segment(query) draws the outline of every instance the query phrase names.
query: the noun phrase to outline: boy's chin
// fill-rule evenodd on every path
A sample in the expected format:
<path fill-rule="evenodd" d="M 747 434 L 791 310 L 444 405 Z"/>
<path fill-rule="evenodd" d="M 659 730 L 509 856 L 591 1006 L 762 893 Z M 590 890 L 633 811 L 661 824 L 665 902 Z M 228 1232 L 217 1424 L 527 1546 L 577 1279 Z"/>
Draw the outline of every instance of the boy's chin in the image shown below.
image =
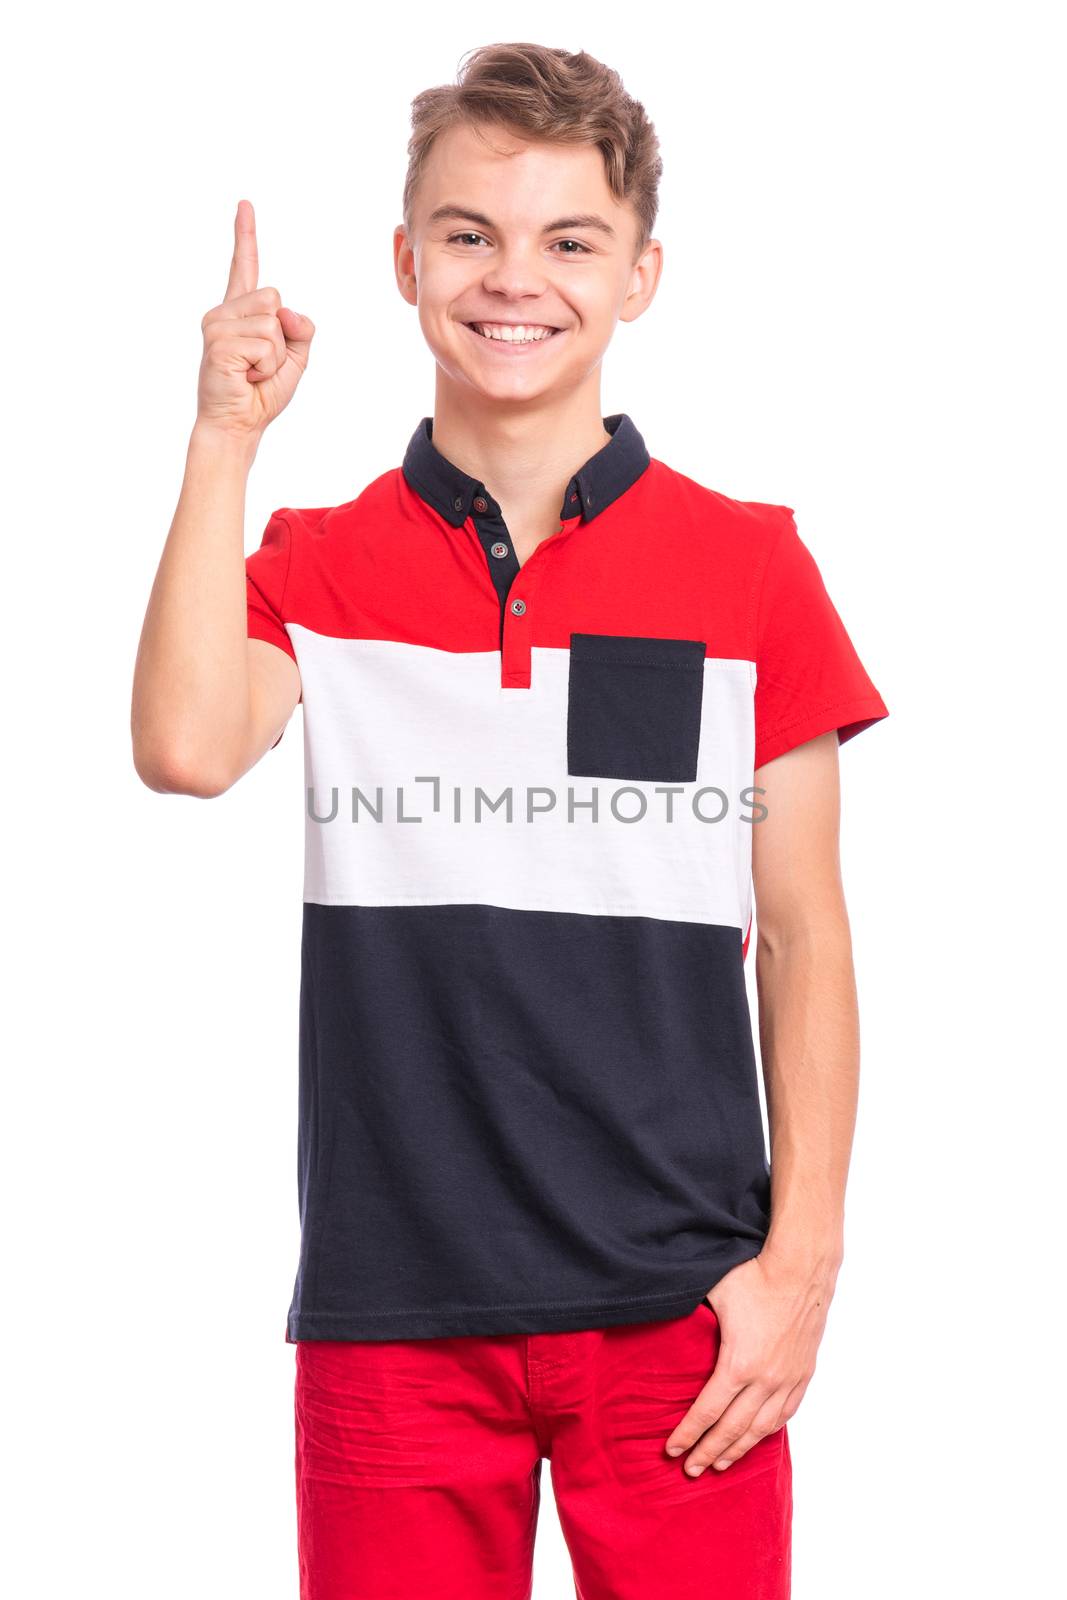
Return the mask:
<path fill-rule="evenodd" d="M 472 396 L 477 395 L 488 401 L 534 401 L 553 394 L 560 398 L 568 390 L 567 375 L 557 370 L 541 373 L 526 371 L 485 372 L 477 365 L 456 362 L 453 355 L 452 359 L 438 360 L 438 366 L 452 383 Z"/>
<path fill-rule="evenodd" d="M 535 400 L 551 393 L 561 395 L 565 387 L 558 378 L 539 378 L 514 376 L 509 379 L 507 375 L 487 379 L 478 374 L 463 373 L 463 383 L 467 389 L 482 396 L 488 400 Z"/>

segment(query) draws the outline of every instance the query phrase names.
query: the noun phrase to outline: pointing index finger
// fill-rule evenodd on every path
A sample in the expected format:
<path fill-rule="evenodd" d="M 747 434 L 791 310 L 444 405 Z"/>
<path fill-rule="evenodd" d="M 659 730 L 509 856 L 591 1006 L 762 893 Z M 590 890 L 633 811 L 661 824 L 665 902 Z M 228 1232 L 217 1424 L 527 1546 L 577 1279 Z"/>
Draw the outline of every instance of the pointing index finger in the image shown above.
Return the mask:
<path fill-rule="evenodd" d="M 256 288 L 258 283 L 259 264 L 254 212 L 250 201 L 243 199 L 238 202 L 234 226 L 235 243 L 226 292 L 224 299 L 231 300 Z"/>

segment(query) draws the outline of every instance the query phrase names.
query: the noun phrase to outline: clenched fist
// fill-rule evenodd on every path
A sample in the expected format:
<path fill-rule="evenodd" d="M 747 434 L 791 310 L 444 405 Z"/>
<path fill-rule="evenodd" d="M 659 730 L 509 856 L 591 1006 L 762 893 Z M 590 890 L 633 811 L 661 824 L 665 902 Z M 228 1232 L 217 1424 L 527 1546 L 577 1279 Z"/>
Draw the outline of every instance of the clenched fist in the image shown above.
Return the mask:
<path fill-rule="evenodd" d="M 259 268 L 254 212 L 250 201 L 240 200 L 236 213 L 234 250 L 226 293 L 222 303 L 207 312 L 202 321 L 204 348 L 198 387 L 198 425 L 257 438 L 288 404 L 305 369 L 315 328 L 309 318 L 282 305 L 278 289 L 257 287 Z"/>

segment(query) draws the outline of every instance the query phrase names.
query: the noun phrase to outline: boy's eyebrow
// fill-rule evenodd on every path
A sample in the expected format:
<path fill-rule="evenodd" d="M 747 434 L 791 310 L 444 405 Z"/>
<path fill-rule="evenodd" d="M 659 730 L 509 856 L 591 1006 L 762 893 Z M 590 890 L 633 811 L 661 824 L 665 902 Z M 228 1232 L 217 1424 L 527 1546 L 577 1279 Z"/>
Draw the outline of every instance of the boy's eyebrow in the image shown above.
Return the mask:
<path fill-rule="evenodd" d="M 605 219 L 595 213 L 577 213 L 554 220 L 545 225 L 542 232 L 547 233 L 579 228 L 588 228 L 598 230 L 614 240 L 617 232 Z M 443 204 L 432 211 L 427 219 L 429 224 L 449 220 L 471 220 L 483 228 L 491 229 L 495 226 L 487 216 L 475 210 L 452 204 Z"/>

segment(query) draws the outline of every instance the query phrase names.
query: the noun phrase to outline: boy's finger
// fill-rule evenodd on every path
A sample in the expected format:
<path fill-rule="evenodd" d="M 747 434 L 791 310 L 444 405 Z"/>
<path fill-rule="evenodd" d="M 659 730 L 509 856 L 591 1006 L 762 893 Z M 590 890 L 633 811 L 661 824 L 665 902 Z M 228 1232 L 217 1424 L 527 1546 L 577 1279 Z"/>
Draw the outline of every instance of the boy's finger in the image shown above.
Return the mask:
<path fill-rule="evenodd" d="M 281 307 L 277 314 L 282 330 L 287 348 L 302 368 L 306 367 L 311 340 L 315 332 L 315 327 L 311 319 L 287 307 Z"/>
<path fill-rule="evenodd" d="M 744 1390 L 696 1441 L 684 1464 L 687 1474 L 697 1475 L 737 1446 L 742 1437 L 748 1433 L 762 1402 L 758 1393 L 750 1399 L 750 1390 Z"/>
<path fill-rule="evenodd" d="M 717 1368 L 682 1419 L 667 1438 L 665 1445 L 668 1455 L 678 1455 L 691 1448 L 706 1431 L 717 1423 L 743 1390 L 727 1381 L 724 1374 Z"/>
<path fill-rule="evenodd" d="M 230 300 L 257 287 L 259 270 L 258 253 L 254 213 L 251 202 L 243 199 L 238 202 L 234 225 L 235 241 L 228 282 L 224 300 Z"/>

